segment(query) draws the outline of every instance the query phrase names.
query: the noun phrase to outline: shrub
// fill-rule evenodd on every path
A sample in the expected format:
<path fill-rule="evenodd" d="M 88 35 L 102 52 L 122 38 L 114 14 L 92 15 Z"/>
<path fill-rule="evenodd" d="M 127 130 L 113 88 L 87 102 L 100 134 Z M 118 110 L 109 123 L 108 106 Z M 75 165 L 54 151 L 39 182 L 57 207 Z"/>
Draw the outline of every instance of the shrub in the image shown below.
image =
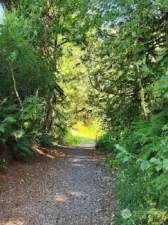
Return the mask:
<path fill-rule="evenodd" d="M 168 169 L 168 151 L 167 122 L 168 116 L 166 110 L 151 117 L 150 120 L 144 120 L 133 122 L 130 127 L 117 144 L 114 144 L 113 140 L 109 138 L 108 133 L 98 141 L 97 145 L 112 146 L 111 150 L 113 151 L 112 157 L 107 160 L 108 164 L 119 169 L 120 174 L 117 180 L 115 190 L 118 200 L 116 203 L 117 209 L 117 224 L 131 225 L 134 224 L 142 225 L 147 224 L 154 225 L 167 224 L 168 218 L 168 183 L 167 179 Z M 126 211 L 129 212 L 129 216 L 124 216 Z"/>
<path fill-rule="evenodd" d="M 112 152 L 115 150 L 115 146 L 116 142 L 115 138 L 112 137 L 112 133 L 110 132 L 108 132 L 106 133 L 102 136 L 98 138 L 96 143 L 96 147 L 99 151 L 103 151 Z"/>
<path fill-rule="evenodd" d="M 67 145 L 77 146 L 78 145 L 81 143 L 81 137 L 77 136 L 73 136 L 70 132 L 67 132 L 63 138 L 61 142 L 62 144 Z"/>

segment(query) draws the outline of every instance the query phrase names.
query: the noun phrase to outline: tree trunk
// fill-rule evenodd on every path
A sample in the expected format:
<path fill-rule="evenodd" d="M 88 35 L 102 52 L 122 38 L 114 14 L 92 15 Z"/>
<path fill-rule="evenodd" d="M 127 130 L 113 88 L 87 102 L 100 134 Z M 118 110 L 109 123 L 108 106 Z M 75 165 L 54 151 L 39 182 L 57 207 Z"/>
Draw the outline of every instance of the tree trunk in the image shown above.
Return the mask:
<path fill-rule="evenodd" d="M 137 65 L 138 78 L 138 82 L 140 89 L 140 93 L 141 105 L 143 112 L 143 113 L 145 117 L 145 119 L 148 119 L 148 110 L 146 105 L 145 98 L 144 89 L 142 83 L 142 75 L 139 68 L 139 65 Z"/>

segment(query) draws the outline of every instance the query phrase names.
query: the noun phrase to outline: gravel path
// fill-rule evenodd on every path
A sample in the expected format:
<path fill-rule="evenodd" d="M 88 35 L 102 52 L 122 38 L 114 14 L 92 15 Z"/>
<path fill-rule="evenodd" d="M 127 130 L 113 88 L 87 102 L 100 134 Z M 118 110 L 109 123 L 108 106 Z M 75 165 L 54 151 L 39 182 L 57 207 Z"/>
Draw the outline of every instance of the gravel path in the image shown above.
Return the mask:
<path fill-rule="evenodd" d="M 25 165 L 21 164 L 15 166 L 10 169 L 7 176 L 1 177 L 0 192 L 0 224 L 3 225 L 81 225 L 110 225 L 114 223 L 112 222 L 113 212 L 111 188 L 112 184 L 111 172 L 104 165 L 102 156 L 96 154 L 92 145 L 82 145 L 81 147 L 75 148 L 61 148 L 60 151 L 64 152 L 65 155 L 54 160 L 48 160 L 43 158 L 30 164 Z"/>

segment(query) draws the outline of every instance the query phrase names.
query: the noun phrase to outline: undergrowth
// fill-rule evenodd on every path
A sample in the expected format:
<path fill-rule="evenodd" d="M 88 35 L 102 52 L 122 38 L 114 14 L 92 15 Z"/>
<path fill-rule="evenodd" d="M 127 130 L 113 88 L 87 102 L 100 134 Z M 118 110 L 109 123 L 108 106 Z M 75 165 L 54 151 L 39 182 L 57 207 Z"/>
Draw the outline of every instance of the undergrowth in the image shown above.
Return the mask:
<path fill-rule="evenodd" d="M 102 149 L 107 149 L 110 153 L 107 162 L 111 167 L 116 168 L 119 173 L 115 188 L 115 192 L 117 197 L 116 206 L 117 210 L 116 217 L 116 224 L 133 225 L 145 225 L 143 224 L 155 225 L 168 224 L 168 146 L 168 128 L 167 124 L 168 116 L 166 109 L 163 112 L 152 116 L 151 119 L 138 121 L 133 122 L 125 132 L 117 141 L 112 136 L 112 132 L 107 133 L 98 140 L 97 144 L 97 148 Z"/>
<path fill-rule="evenodd" d="M 86 126 L 81 122 L 75 125 L 74 125 L 72 129 L 70 129 L 70 131 L 66 133 L 62 139 L 61 143 L 65 145 L 77 146 L 83 143 L 94 143 L 96 139 L 96 138 L 100 133 L 100 129 L 98 124 L 95 123 L 97 122 L 91 122 L 89 126 Z"/>
<path fill-rule="evenodd" d="M 75 136 L 69 132 L 63 137 L 62 142 L 62 144 L 66 145 L 69 146 L 67 145 L 73 146 L 77 146 L 81 144 L 82 143 L 93 143 L 94 141 L 94 139 L 86 137 L 79 136 Z"/>

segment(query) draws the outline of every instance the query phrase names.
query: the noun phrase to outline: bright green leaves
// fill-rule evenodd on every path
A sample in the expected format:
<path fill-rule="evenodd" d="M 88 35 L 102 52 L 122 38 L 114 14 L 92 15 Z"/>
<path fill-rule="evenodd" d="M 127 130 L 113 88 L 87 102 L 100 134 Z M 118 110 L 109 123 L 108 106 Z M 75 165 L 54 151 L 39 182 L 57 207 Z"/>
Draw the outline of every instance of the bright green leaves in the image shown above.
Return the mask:
<path fill-rule="evenodd" d="M 163 162 L 163 168 L 164 170 L 168 170 L 168 159 L 164 159 Z"/>
<path fill-rule="evenodd" d="M 168 5 L 168 0 L 163 0 L 163 3 L 167 5 Z"/>
<path fill-rule="evenodd" d="M 97 105 L 103 110 L 101 112 L 107 125 L 107 130 L 112 133 L 117 145 L 111 145 L 104 139 L 111 154 L 108 163 L 115 168 L 118 167 L 120 174 L 117 183 L 116 191 L 118 196 L 117 209 L 119 213 L 128 208 L 132 213 L 131 217 L 132 221 L 126 220 L 120 215 L 116 223 L 119 224 L 164 224 L 167 220 L 167 212 L 164 220 L 160 213 L 167 209 L 168 201 L 168 184 L 167 180 L 168 168 L 168 101 L 168 76 L 167 67 L 168 61 L 167 40 L 167 22 L 162 20 L 168 9 L 168 0 L 150 1 L 129 1 L 125 1 L 112 1 L 115 6 L 109 13 L 107 7 L 104 13 L 106 18 L 104 21 L 111 18 L 111 25 L 105 29 L 97 32 L 97 36 L 100 37 L 101 44 L 96 47 L 97 53 L 96 57 L 91 56 L 92 61 L 98 61 L 98 63 L 93 63 L 92 74 L 92 80 L 100 90 L 103 85 L 100 101 L 106 103 Z M 95 41 L 90 47 L 95 46 Z"/>
<path fill-rule="evenodd" d="M 162 163 L 161 159 L 153 157 L 153 158 L 150 159 L 151 164 L 152 163 L 156 170 L 156 171 L 160 172 L 158 171 L 162 170 L 163 166 L 162 168 Z"/>
<path fill-rule="evenodd" d="M 31 159 L 33 157 L 35 153 L 34 152 L 31 148 L 32 147 L 28 146 L 21 142 L 21 144 L 20 142 L 17 146 L 17 149 L 22 152 L 26 153 L 26 155 L 28 155 Z"/>
<path fill-rule="evenodd" d="M 26 0 L 20 2 L 19 7 L 13 8 L 12 3 L 10 11 L 6 11 L 6 17 L 4 21 L 4 26 L 1 27 L 0 37 L 1 41 L 0 50 L 0 59 L 1 63 L 0 74 L 0 82 L 1 110 L 0 115 L 1 119 L 0 128 L 0 134 L 1 142 L 6 143 L 12 139 L 14 147 L 17 141 L 23 145 L 18 145 L 18 150 L 30 155 L 30 150 L 27 144 L 23 144 L 25 140 L 29 143 L 33 144 L 36 142 L 44 143 L 43 137 L 49 135 L 56 136 L 58 141 L 64 136 L 68 128 L 71 127 L 75 120 L 80 119 L 87 120 L 92 117 L 92 108 L 88 102 L 88 94 L 87 90 L 88 82 L 87 70 L 84 64 L 82 64 L 82 58 L 84 58 L 86 46 L 88 41 L 86 37 L 92 26 L 98 26 L 96 15 L 88 12 L 92 12 L 90 1 L 71 0 L 61 1 L 44 1 L 40 0 L 32 3 Z M 18 99 L 20 99 L 21 104 L 17 105 Z"/>
<path fill-rule="evenodd" d="M 18 140 L 24 136 L 25 132 L 26 131 L 20 130 L 16 130 L 18 131 L 15 131 L 12 133 L 17 140 L 18 138 Z"/>
<path fill-rule="evenodd" d="M 153 157 L 150 159 L 150 162 L 156 164 L 157 165 L 161 164 L 161 160 L 157 158 Z"/>
<path fill-rule="evenodd" d="M 116 149 L 120 150 L 122 152 L 126 152 L 125 148 L 122 146 L 118 144 L 115 145 Z"/>
<path fill-rule="evenodd" d="M 13 62 L 17 59 L 18 55 L 18 52 L 16 51 L 14 51 L 10 54 L 9 59 L 12 63 Z"/>
<path fill-rule="evenodd" d="M 0 132 L 3 133 L 5 132 L 5 126 L 7 125 L 3 124 L 0 124 Z"/>
<path fill-rule="evenodd" d="M 129 156 L 125 156 L 123 159 L 123 163 L 125 163 L 129 161 L 130 159 L 130 157 Z"/>
<path fill-rule="evenodd" d="M 144 171 L 150 168 L 150 162 L 146 160 L 147 161 L 143 160 L 140 167 L 141 167 L 141 170 Z"/>
<path fill-rule="evenodd" d="M 132 31 L 132 37 L 137 37 L 137 33 L 134 29 L 134 31 Z"/>
<path fill-rule="evenodd" d="M 168 171 L 168 159 L 164 158 L 162 161 L 160 158 L 156 158 L 154 157 L 150 159 L 150 161 L 158 172 L 162 170 L 166 172 Z"/>
<path fill-rule="evenodd" d="M 13 117 L 11 116 L 7 116 L 4 120 L 4 121 L 2 122 L 11 124 L 16 122 L 17 120 Z"/>

